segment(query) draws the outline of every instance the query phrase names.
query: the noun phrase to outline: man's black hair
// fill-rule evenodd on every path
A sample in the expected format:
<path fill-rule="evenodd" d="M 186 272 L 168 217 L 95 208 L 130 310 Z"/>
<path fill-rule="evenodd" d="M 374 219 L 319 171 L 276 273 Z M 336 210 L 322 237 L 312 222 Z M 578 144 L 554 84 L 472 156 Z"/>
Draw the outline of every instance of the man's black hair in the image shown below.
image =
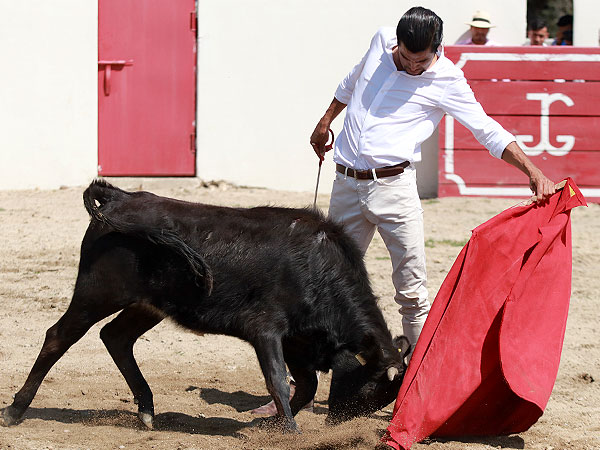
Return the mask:
<path fill-rule="evenodd" d="M 443 22 L 440 17 L 430 10 L 422 7 L 413 7 L 406 12 L 401 18 L 396 29 L 398 44 L 403 43 L 407 50 L 413 53 L 416 53 L 428 50 L 435 52 L 441 43 L 443 36 Z"/>
<path fill-rule="evenodd" d="M 562 27 L 562 26 L 573 25 L 573 16 L 568 14 L 560 17 L 557 23 L 557 26 Z"/>
<path fill-rule="evenodd" d="M 528 26 L 527 29 L 533 31 L 541 30 L 541 29 L 546 27 L 547 29 L 547 23 L 540 17 L 534 17 L 528 22 Z"/>

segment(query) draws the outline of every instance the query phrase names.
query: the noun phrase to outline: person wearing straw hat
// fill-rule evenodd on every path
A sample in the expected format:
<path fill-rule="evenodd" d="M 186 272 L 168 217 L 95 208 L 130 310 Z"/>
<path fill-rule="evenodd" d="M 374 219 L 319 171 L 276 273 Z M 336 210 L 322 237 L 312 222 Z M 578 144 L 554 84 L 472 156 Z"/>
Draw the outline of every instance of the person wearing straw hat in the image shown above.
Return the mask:
<path fill-rule="evenodd" d="M 465 23 L 471 27 L 469 35 L 464 39 L 456 42 L 456 45 L 478 45 L 497 46 L 501 44 L 493 41 L 487 37 L 490 28 L 496 27 L 492 23 L 490 14 L 486 11 L 477 10 L 474 14 L 471 21 Z"/>

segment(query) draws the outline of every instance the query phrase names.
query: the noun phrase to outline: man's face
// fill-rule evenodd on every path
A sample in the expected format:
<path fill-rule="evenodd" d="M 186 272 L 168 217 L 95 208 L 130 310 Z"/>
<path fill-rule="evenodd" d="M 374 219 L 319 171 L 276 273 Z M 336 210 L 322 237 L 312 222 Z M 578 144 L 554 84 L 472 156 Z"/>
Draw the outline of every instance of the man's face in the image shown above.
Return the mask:
<path fill-rule="evenodd" d="M 413 76 L 422 74 L 426 70 L 434 63 L 435 53 L 429 49 L 419 52 L 414 53 L 409 51 L 404 45 L 405 44 L 401 42 L 398 48 L 398 53 L 400 62 L 403 68 L 408 74 Z"/>
<path fill-rule="evenodd" d="M 474 45 L 484 45 L 487 41 L 487 35 L 489 31 L 489 28 L 480 28 L 471 26 L 471 39 Z"/>
<path fill-rule="evenodd" d="M 548 37 L 549 35 L 548 31 L 546 27 L 536 30 L 529 30 L 528 32 L 528 36 L 531 45 L 543 45 L 545 41 Z"/>

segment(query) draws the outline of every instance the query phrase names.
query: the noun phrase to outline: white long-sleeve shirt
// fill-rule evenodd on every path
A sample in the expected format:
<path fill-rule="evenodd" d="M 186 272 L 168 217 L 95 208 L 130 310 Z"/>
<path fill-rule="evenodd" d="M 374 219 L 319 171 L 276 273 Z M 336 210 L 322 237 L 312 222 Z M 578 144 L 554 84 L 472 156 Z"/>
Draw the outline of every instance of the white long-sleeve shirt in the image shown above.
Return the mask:
<path fill-rule="evenodd" d="M 386 27 L 379 29 L 373 38 L 369 49 L 362 59 L 350 72 L 339 85 L 334 96 L 337 100 L 348 105 L 342 131 L 336 140 L 335 146 L 334 161 L 350 168 L 367 169 L 389 166 L 408 161 L 421 161 L 421 145 L 433 132 L 445 113 L 450 114 L 473 133 L 475 137 L 493 156 L 500 158 L 507 145 L 517 139 L 486 114 L 476 99 L 461 70 L 440 52 L 434 65 L 420 75 L 413 76 L 397 69 L 393 61 L 392 50 L 397 44 L 395 29 Z"/>

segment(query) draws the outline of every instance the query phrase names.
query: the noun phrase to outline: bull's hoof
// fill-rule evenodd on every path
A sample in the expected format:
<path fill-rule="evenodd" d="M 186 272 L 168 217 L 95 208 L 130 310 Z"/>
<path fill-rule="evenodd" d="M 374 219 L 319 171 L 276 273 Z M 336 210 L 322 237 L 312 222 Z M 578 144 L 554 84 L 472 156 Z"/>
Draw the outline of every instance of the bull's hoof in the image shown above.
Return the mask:
<path fill-rule="evenodd" d="M 7 427 L 15 424 L 20 420 L 21 415 L 17 414 L 13 407 L 9 406 L 1 410 L 0 419 L 0 426 L 4 426 Z"/>
<path fill-rule="evenodd" d="M 149 413 L 140 411 L 139 413 L 138 411 L 138 416 L 142 423 L 149 429 L 153 429 L 153 415 Z"/>

